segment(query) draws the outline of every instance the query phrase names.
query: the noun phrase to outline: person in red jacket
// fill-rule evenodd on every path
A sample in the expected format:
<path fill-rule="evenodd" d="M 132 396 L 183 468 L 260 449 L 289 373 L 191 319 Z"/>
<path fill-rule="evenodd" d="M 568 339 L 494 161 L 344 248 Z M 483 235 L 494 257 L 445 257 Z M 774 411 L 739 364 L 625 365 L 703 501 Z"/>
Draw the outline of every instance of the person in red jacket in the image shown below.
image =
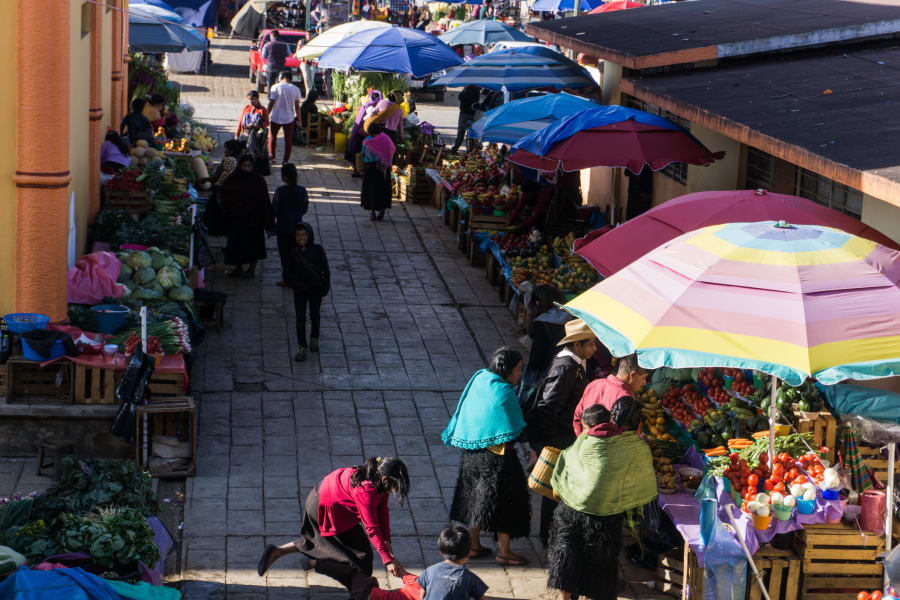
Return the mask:
<path fill-rule="evenodd" d="M 401 579 L 407 572 L 394 555 L 391 542 L 388 498 L 393 492 L 402 506 L 409 494 L 409 477 L 407 467 L 402 460 L 392 457 L 371 457 L 362 465 L 338 469 L 329 474 L 308 495 L 299 539 L 279 547 L 268 545 L 258 564 L 258 573 L 261 577 L 277 559 L 289 554 L 301 552 L 301 564 L 304 570 L 314 569 L 318 572 L 344 582 L 348 566 L 354 567 L 370 578 L 373 571 L 373 546 L 392 575 Z"/>
<path fill-rule="evenodd" d="M 638 365 L 636 355 L 632 354 L 618 359 L 616 375 L 611 374 L 604 379 L 597 379 L 588 384 L 579 403 L 576 408 L 573 418 L 573 426 L 576 436 L 580 435 L 583 429 L 581 418 L 582 414 L 587 407 L 598 404 L 611 411 L 613 406 L 617 400 L 623 397 L 633 397 L 645 387 L 648 378 L 649 372 Z"/>

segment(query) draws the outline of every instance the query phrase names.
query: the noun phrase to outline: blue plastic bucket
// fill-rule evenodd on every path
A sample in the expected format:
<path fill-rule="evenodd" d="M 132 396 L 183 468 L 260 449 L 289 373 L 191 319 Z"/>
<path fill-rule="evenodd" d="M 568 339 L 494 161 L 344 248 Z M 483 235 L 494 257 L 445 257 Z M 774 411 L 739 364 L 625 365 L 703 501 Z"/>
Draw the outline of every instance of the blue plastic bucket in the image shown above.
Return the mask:
<path fill-rule="evenodd" d="M 816 500 L 804 500 L 797 497 L 796 503 L 799 514 L 811 514 L 815 511 Z"/>
<path fill-rule="evenodd" d="M 824 499 L 829 500 L 838 500 L 840 496 L 840 491 L 838 490 L 827 489 L 822 491 L 822 495 Z"/>
<path fill-rule="evenodd" d="M 129 307 L 117 305 L 97 305 L 92 308 L 94 313 L 96 329 L 100 333 L 108 335 L 113 335 L 124 325 L 130 311 Z"/>
<path fill-rule="evenodd" d="M 27 339 L 22 338 L 22 346 L 24 358 L 31 361 L 40 362 L 56 359 L 65 355 L 65 348 L 61 340 L 57 340 L 52 347 L 50 356 L 45 358 L 37 354 L 29 345 Z"/>

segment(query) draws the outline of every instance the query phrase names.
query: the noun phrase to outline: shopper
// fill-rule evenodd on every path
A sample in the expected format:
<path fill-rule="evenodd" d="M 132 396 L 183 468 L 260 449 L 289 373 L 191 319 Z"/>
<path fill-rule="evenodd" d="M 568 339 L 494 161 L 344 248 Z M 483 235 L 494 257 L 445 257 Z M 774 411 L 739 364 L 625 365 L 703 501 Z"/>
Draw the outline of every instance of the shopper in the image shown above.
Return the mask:
<path fill-rule="evenodd" d="M 289 163 L 291 155 L 294 129 L 300 112 L 300 103 L 302 99 L 302 94 L 299 88 L 292 83 L 292 74 L 288 71 L 283 71 L 280 75 L 279 83 L 273 86 L 269 94 L 269 102 L 267 110 L 270 121 L 269 146 L 269 154 L 275 162 L 278 131 L 284 130 L 284 156 L 282 164 Z"/>
<path fill-rule="evenodd" d="M 384 133 L 388 135 L 396 146 L 403 142 L 404 134 L 403 125 L 404 117 L 403 112 L 399 104 L 402 100 L 403 91 L 399 90 L 393 90 L 375 106 L 375 114 L 364 122 L 364 128 L 368 133 L 372 124 L 380 124 Z"/>
<path fill-rule="evenodd" d="M 576 437 L 572 430 L 572 416 L 588 383 L 587 361 L 596 351 L 595 335 L 583 320 L 577 319 L 565 323 L 566 336 L 557 344 L 563 347 L 553 360 L 535 398 L 534 407 L 527 407 L 528 439 L 535 453 L 539 454 L 545 445 L 562 450 L 572 444 Z M 550 498 L 542 497 L 540 527 L 540 538 L 546 547 L 550 522 L 556 503 Z"/>
<path fill-rule="evenodd" d="M 558 590 L 560 600 L 578 597 L 600 600 L 616 600 L 617 592 L 618 559 L 622 544 L 622 530 L 627 517 L 632 522 L 639 517 L 642 506 L 658 497 L 650 447 L 634 432 L 640 422 L 640 405 L 634 398 L 626 397 L 618 400 L 613 406 L 611 422 L 603 423 L 601 418 L 606 407 L 594 406 L 586 410 L 583 417 L 588 428 L 571 447 L 560 454 L 550 483 L 561 499 L 553 515 L 549 544 L 548 588 Z"/>
<path fill-rule="evenodd" d="M 322 300 L 330 290 L 330 272 L 326 254 L 321 245 L 314 243 L 314 234 L 311 226 L 305 223 L 301 223 L 295 226 L 295 247 L 290 251 L 286 274 L 286 284 L 293 288 L 298 344 L 298 352 L 294 359 L 299 362 L 305 361 L 307 354 L 306 331 L 306 311 L 308 305 L 311 325 L 309 347 L 309 351 L 318 352 L 320 331 L 320 311 Z"/>
<path fill-rule="evenodd" d="M 298 184 L 298 175 L 296 167 L 293 163 L 288 163 L 282 166 L 281 176 L 284 185 L 277 187 L 272 200 L 272 205 L 275 222 L 275 230 L 282 269 L 282 278 L 276 285 L 284 286 L 286 280 L 290 253 L 296 245 L 295 238 L 296 226 L 301 224 L 309 206 L 308 192 L 305 187 Z"/>
<path fill-rule="evenodd" d="M 474 85 L 467 85 L 460 93 L 458 97 L 459 105 L 459 111 L 457 133 L 456 140 L 450 152 L 457 153 L 465 138 L 468 127 L 473 123 L 480 97 L 480 88 Z M 471 150 L 467 145 L 467 152 Z"/>
<path fill-rule="evenodd" d="M 304 570 L 314 569 L 318 573 L 343 581 L 347 566 L 356 567 L 369 578 L 373 571 L 373 545 L 390 574 L 402 578 L 407 572 L 394 555 L 391 540 L 388 498 L 392 493 L 401 505 L 407 500 L 410 482 L 407 467 L 402 460 L 392 457 L 370 457 L 364 464 L 338 469 L 329 474 L 307 496 L 299 539 L 278 547 L 268 544 L 258 564 L 258 575 L 263 576 L 273 563 L 283 556 L 299 552 L 301 565 Z"/>
<path fill-rule="evenodd" d="M 268 81 L 268 91 L 270 95 L 280 74 L 286 70 L 286 63 L 287 59 L 290 55 L 290 45 L 282 39 L 278 31 L 273 31 L 271 35 L 270 40 L 263 48 L 261 53 L 261 57 L 266 63 L 266 70 Z"/>
<path fill-rule="evenodd" d="M 381 125 L 374 123 L 369 126 L 369 135 L 363 142 L 363 159 L 365 166 L 361 190 L 361 204 L 364 209 L 370 211 L 370 220 L 383 220 L 386 210 L 391 207 L 392 194 L 391 173 L 393 158 L 396 148 L 389 136 L 384 133 Z"/>
<path fill-rule="evenodd" d="M 368 100 L 361 105 L 356 114 L 354 125 L 352 127 L 344 157 L 351 165 L 353 172 L 353 177 L 361 177 L 362 175 L 357 168 L 357 156 L 362 150 L 362 143 L 366 136 L 366 130 L 364 127 L 364 123 L 369 113 L 374 112 L 376 106 L 382 99 L 382 95 L 380 91 L 372 89 L 369 93 Z"/>
<path fill-rule="evenodd" d="M 110 128 L 107 132 L 103 143 L 100 150 L 100 155 L 101 171 L 106 174 L 113 174 L 130 165 L 130 151 L 128 147 L 119 135 L 114 129 Z"/>
<path fill-rule="evenodd" d="M 254 278 L 257 261 L 265 259 L 267 255 L 265 245 L 265 230 L 271 230 L 274 224 L 267 186 L 264 178 L 254 170 L 254 160 L 250 154 L 243 154 L 239 160 L 237 167 L 221 188 L 221 208 L 227 220 L 228 231 L 224 262 L 236 268 L 227 275 L 249 279 Z"/>
<path fill-rule="evenodd" d="M 252 90 L 247 94 L 248 104 L 242 109 L 235 134 L 235 139 L 240 138 L 243 133 L 247 130 L 256 127 L 269 127 L 269 111 L 260 103 L 260 96 L 258 90 Z"/>
<path fill-rule="evenodd" d="M 582 397 L 575 410 L 573 417 L 573 429 L 576 436 L 583 432 L 580 420 L 582 412 L 588 407 L 595 404 L 600 404 L 610 410 L 617 400 L 624 397 L 633 397 L 639 392 L 643 390 L 650 375 L 648 371 L 639 366 L 636 355 L 632 354 L 618 359 L 616 374 L 610 374 L 605 378 L 592 381 L 586 388 Z"/>
<path fill-rule="evenodd" d="M 138 141 L 144 139 L 150 146 L 155 143 L 153 132 L 150 121 L 143 114 L 143 110 L 146 103 L 145 99 L 135 98 L 131 104 L 132 112 L 128 113 L 121 122 L 120 127 L 120 135 L 126 137 L 132 146 L 136 146 Z"/>
<path fill-rule="evenodd" d="M 479 531 L 484 530 L 497 534 L 498 548 L 495 560 L 498 564 L 523 566 L 528 564 L 528 560 L 510 551 L 510 538 L 527 537 L 530 530 L 530 501 L 525 474 L 513 444 L 524 431 L 525 423 L 514 389 L 522 373 L 523 361 L 519 352 L 504 346 L 493 353 L 489 369 L 481 369 L 473 375 L 462 394 L 455 412 L 442 435 L 444 444 L 462 449 L 462 455 L 450 513 L 451 520 L 465 524 L 470 529 L 472 540 L 471 559 L 491 555 L 491 550 L 481 545 Z"/>

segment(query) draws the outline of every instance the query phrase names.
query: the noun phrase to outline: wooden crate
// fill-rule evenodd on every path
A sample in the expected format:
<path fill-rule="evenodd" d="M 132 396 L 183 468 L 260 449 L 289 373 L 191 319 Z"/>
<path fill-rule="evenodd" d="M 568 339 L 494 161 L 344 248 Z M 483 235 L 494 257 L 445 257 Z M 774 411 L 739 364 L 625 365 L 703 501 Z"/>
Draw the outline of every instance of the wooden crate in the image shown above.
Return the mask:
<path fill-rule="evenodd" d="M 814 444 L 816 448 L 824 446 L 829 450 L 825 457 L 832 465 L 835 461 L 835 453 L 837 442 L 837 422 L 834 416 L 827 410 L 819 413 L 815 418 L 809 419 L 800 416 L 797 426 L 797 431 L 800 433 L 812 432 L 814 437 Z"/>
<path fill-rule="evenodd" d="M 487 253 L 485 259 L 486 279 L 492 286 L 496 286 L 498 282 L 504 279 L 501 274 L 499 264 L 495 256 L 491 253 Z"/>
<path fill-rule="evenodd" d="M 425 171 L 424 167 L 415 167 L 411 172 L 408 184 L 403 191 L 401 199 L 414 204 L 430 204 L 432 200 L 432 194 L 428 184 L 429 179 Z"/>
<path fill-rule="evenodd" d="M 152 207 L 152 197 L 150 191 L 134 192 L 129 192 L 111 191 L 107 189 L 104 194 L 104 203 L 105 207 L 113 207 L 125 209 L 135 214 L 143 214 L 149 212 Z"/>
<path fill-rule="evenodd" d="M 151 467 L 148 460 L 147 468 L 154 477 L 165 478 L 177 478 L 194 476 L 196 472 L 197 444 L 197 414 L 196 405 L 192 397 L 165 398 L 150 404 L 137 407 L 136 417 L 135 458 L 138 466 L 145 466 L 143 456 L 145 432 L 148 440 L 159 434 L 173 436 L 184 442 L 190 442 L 191 454 L 186 468 L 178 470 L 162 470 Z M 151 455 L 152 443 L 148 451 L 148 459 Z"/>
<path fill-rule="evenodd" d="M 871 468 L 882 484 L 887 485 L 888 461 L 886 454 L 881 451 L 879 447 L 872 447 L 859 445 L 858 448 L 865 464 Z M 900 475 L 900 460 L 895 460 L 895 473 Z"/>
<path fill-rule="evenodd" d="M 875 589 L 880 587 L 883 566 L 875 560 L 884 549 L 884 536 L 862 535 L 857 528 L 843 523 L 806 525 L 804 529 L 796 532 L 794 538 L 794 550 L 802 560 L 803 576 L 801 591 L 803 600 L 839 600 L 853 597 L 861 589 Z"/>
<path fill-rule="evenodd" d="M 770 600 L 798 600 L 801 576 L 801 561 L 795 553 L 789 550 L 780 550 L 770 547 L 763 547 L 753 557 L 755 563 L 763 578 Z M 759 600 L 763 598 L 761 590 L 755 578 L 748 567 L 747 577 L 748 581 L 748 600 Z"/>
<path fill-rule="evenodd" d="M 453 232 L 459 232 L 460 228 L 461 220 L 461 212 L 459 208 L 455 206 L 448 205 L 449 220 L 448 224 L 450 228 Z"/>
<path fill-rule="evenodd" d="M 498 231 L 504 229 L 506 226 L 506 216 L 497 216 L 481 214 L 471 214 L 469 220 L 469 224 L 468 226 L 470 230 L 485 231 Z"/>
<path fill-rule="evenodd" d="M 6 397 L 7 393 L 7 365 L 3 363 L 0 367 L 0 396 Z"/>
<path fill-rule="evenodd" d="M 115 390 L 124 372 L 102 367 L 91 367 L 74 364 L 74 402 L 80 404 L 116 404 Z M 168 373 L 154 372 L 150 379 L 151 403 L 158 400 L 184 396 L 184 373 Z"/>
<path fill-rule="evenodd" d="M 486 261 L 485 254 L 491 254 L 490 252 L 486 253 L 482 253 L 479 247 L 480 242 L 475 235 L 468 235 L 468 244 L 467 253 L 470 264 L 474 267 L 480 267 L 484 265 Z"/>
<path fill-rule="evenodd" d="M 7 403 L 32 404 L 39 403 L 70 404 L 73 399 L 73 374 L 72 363 L 65 361 L 59 361 L 44 368 L 37 362 L 27 360 L 23 358 L 10 358 L 6 364 L 7 374 Z"/>
<path fill-rule="evenodd" d="M 702 598 L 703 576 L 703 571 L 698 565 L 696 556 L 687 544 L 681 549 L 671 550 L 660 555 L 658 559 L 656 573 L 657 588 L 664 593 L 687 600 Z"/>

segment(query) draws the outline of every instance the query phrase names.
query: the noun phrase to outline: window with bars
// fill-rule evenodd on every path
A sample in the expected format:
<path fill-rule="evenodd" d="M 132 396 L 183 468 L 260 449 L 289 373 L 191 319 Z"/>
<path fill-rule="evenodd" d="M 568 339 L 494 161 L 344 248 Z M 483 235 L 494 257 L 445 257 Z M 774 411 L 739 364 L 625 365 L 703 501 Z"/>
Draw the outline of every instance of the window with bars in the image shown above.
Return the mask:
<path fill-rule="evenodd" d="M 775 177 L 775 160 L 773 156 L 763 151 L 751 147 L 747 147 L 746 164 L 745 189 L 764 189 L 768 191 L 774 191 Z"/>
<path fill-rule="evenodd" d="M 623 93 L 625 106 L 660 116 L 671 121 L 687 131 L 690 131 L 690 122 L 668 111 L 666 111 L 655 105 L 644 101 L 636 97 Z M 683 185 L 687 184 L 687 164 L 682 162 L 674 162 L 657 172 Z"/>
<path fill-rule="evenodd" d="M 861 220 L 862 206 L 862 193 L 858 191 L 808 170 L 798 167 L 796 171 L 795 186 L 796 195 L 812 200 L 822 205 Z"/>

